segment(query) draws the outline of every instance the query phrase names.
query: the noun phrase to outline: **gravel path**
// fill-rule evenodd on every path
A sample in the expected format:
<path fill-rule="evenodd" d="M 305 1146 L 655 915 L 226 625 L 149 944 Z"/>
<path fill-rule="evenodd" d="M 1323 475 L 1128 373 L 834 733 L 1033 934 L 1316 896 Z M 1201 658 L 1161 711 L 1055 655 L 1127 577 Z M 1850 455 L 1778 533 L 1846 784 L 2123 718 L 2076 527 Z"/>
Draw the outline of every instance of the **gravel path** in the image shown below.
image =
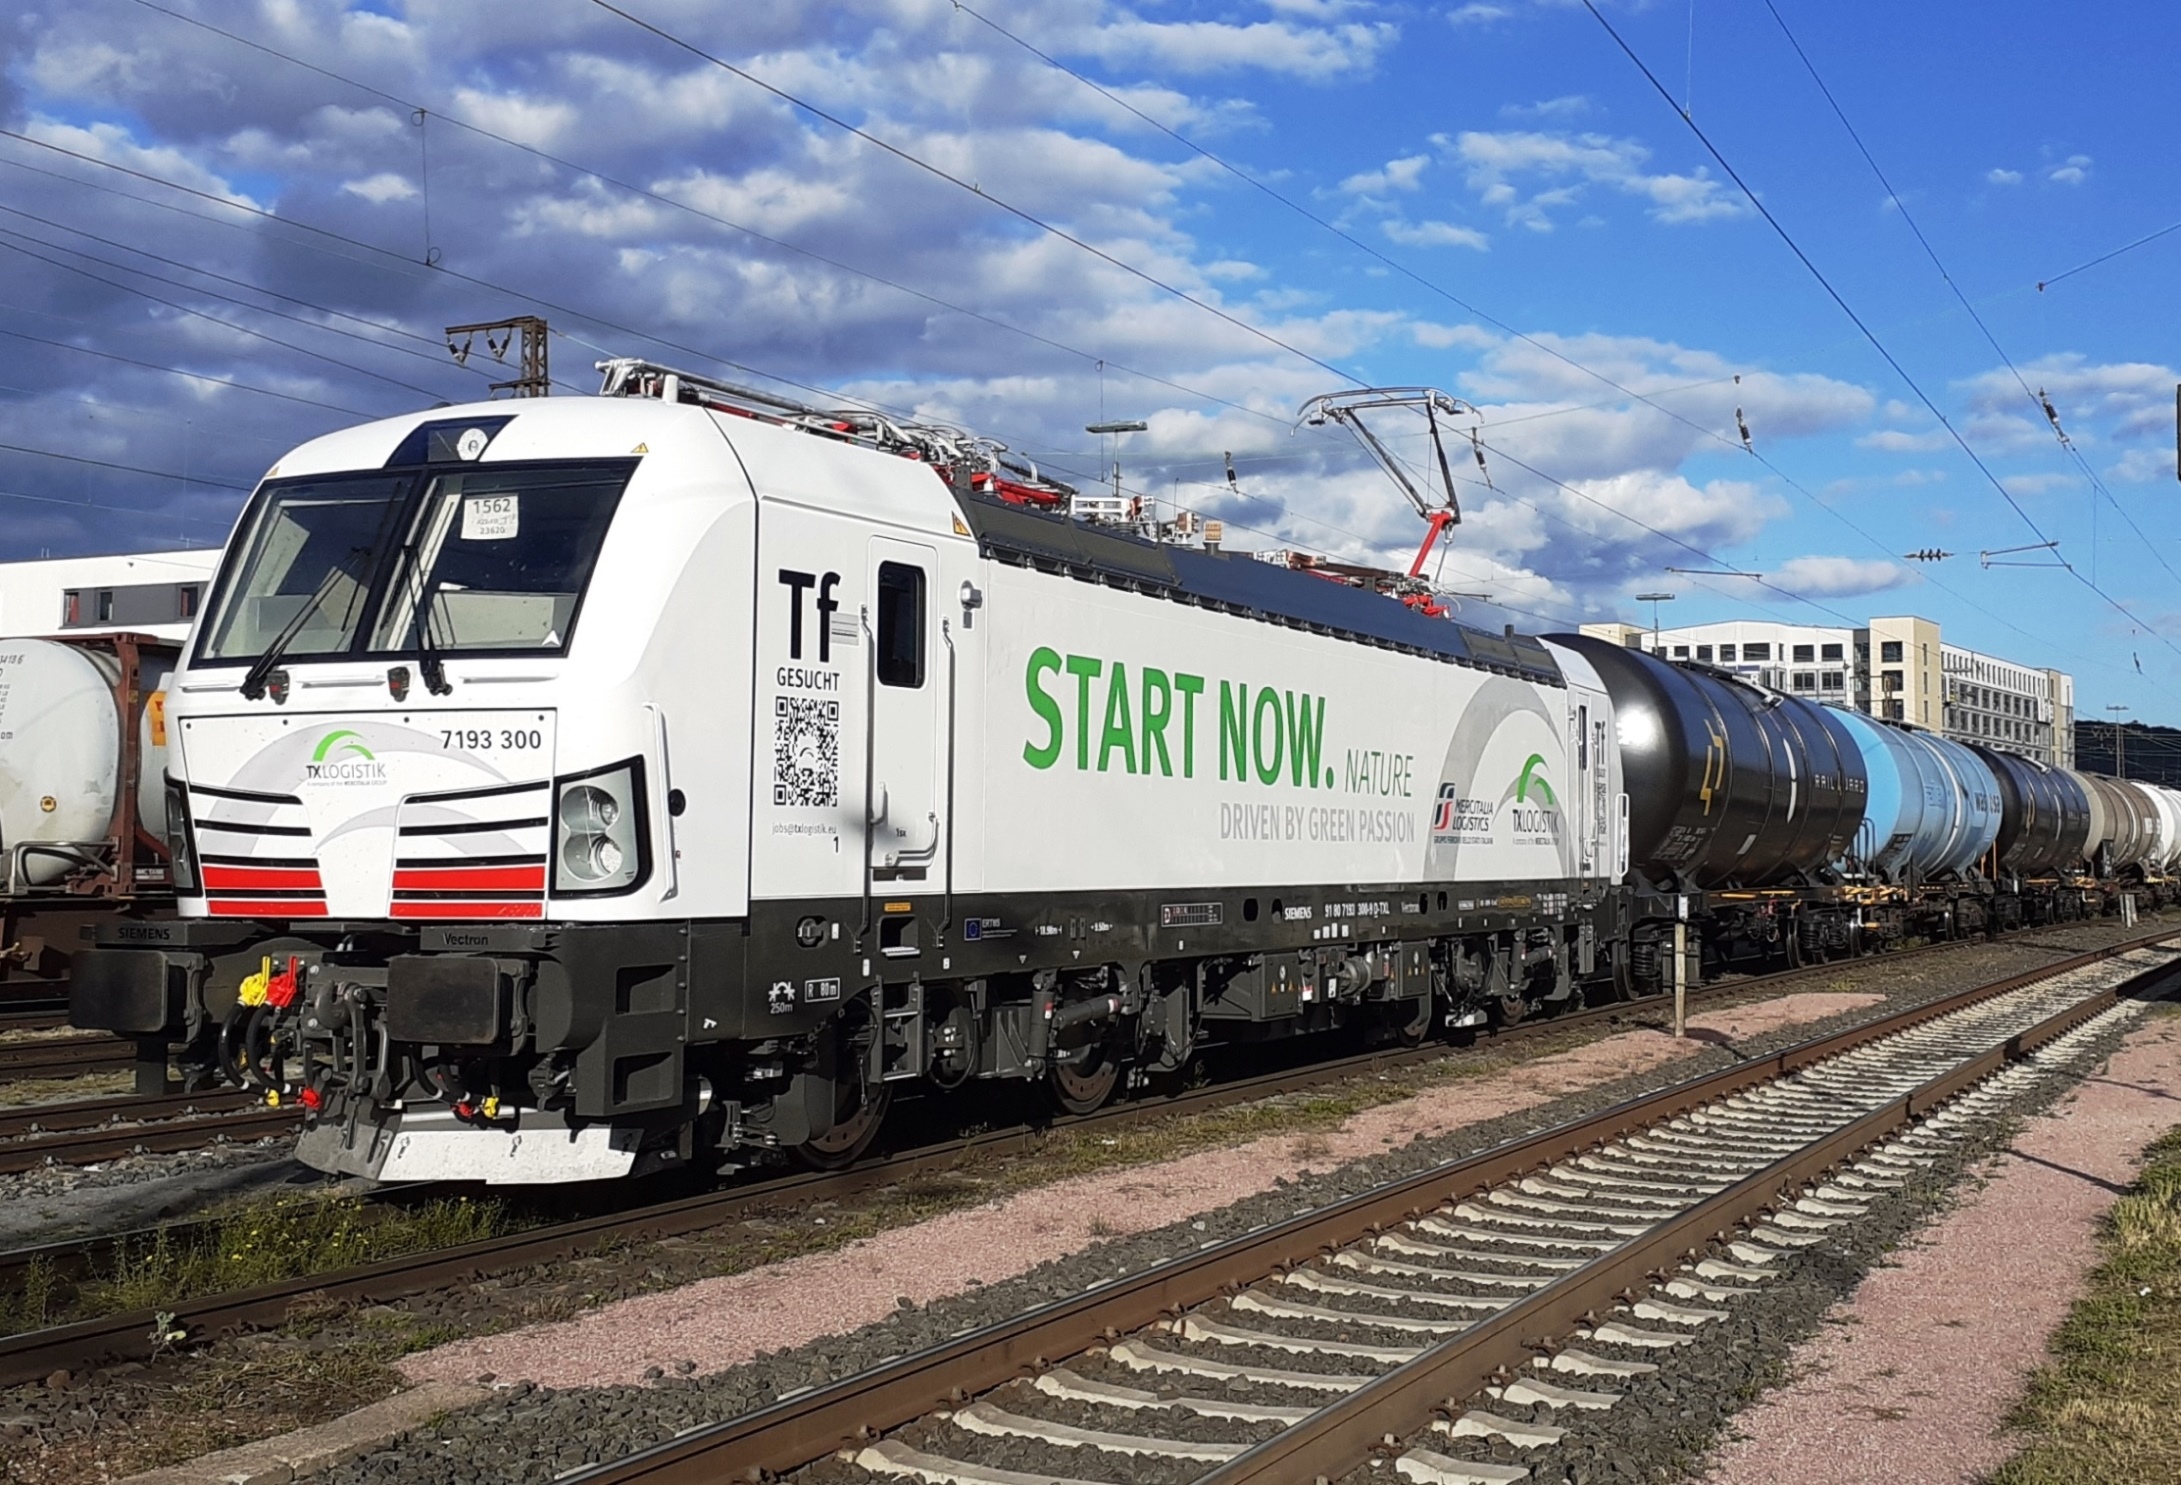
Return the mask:
<path fill-rule="evenodd" d="M 2128 1037 L 2105 1071 L 2050 1114 L 2031 1121 L 2005 1151 L 1977 1173 L 1985 1183 L 1827 1316 L 1824 1332 L 1794 1351 L 1788 1368 L 1794 1380 L 1735 1421 L 1737 1440 L 1722 1450 L 1704 1478 L 1708 1485 L 1872 1485 L 1909 1479 L 1934 1485 L 1975 1481 L 2015 1452 L 1999 1425 L 2098 1258 L 2097 1222 L 2134 1175 L 2142 1148 L 2181 1120 L 2181 1020 L 2160 1015 Z"/>
<path fill-rule="evenodd" d="M 1803 993 L 1690 1019 L 1697 1036 L 1681 1042 L 1649 1028 L 1623 1033 L 1486 1078 L 1449 1086 L 1357 1115 L 1336 1131 L 1303 1139 L 1279 1135 L 1154 1166 L 1072 1179 L 854 1243 L 844 1249 L 600 1307 L 570 1321 L 463 1341 L 407 1359 L 399 1368 L 408 1381 L 470 1382 L 482 1373 L 558 1388 L 638 1383 L 647 1373 L 691 1362 L 703 1373 L 882 1320 L 898 1308 L 925 1304 L 1027 1273 L 1041 1263 L 1086 1250 L 1102 1239 L 1184 1222 L 1273 1189 L 1276 1180 L 1327 1172 L 1420 1138 L 1432 1138 L 1696 1055 L 1703 1047 L 1809 1023 L 1880 1002 L 1876 994 Z"/>

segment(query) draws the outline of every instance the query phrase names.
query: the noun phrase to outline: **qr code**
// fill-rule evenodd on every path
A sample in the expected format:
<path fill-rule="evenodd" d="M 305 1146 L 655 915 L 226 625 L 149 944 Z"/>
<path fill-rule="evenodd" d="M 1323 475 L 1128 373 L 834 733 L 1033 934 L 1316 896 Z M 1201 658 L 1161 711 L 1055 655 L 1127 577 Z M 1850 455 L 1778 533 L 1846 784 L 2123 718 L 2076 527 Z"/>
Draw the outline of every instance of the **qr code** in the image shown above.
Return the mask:
<path fill-rule="evenodd" d="M 838 701 L 784 697 L 775 697 L 775 740 L 773 802 L 776 806 L 833 807 L 839 805 L 839 733 L 840 707 Z"/>

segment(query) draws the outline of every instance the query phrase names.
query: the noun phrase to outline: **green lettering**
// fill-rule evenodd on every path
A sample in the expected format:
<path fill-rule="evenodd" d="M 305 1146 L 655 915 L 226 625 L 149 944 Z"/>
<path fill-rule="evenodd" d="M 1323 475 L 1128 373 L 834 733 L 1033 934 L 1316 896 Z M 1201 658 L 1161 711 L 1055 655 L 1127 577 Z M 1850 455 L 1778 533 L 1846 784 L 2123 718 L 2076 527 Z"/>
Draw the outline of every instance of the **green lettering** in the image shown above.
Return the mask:
<path fill-rule="evenodd" d="M 1247 727 L 1248 687 L 1231 685 L 1223 679 L 1220 684 L 1220 777 L 1224 782 L 1229 776 L 1230 749 L 1234 762 L 1234 777 L 1246 781 L 1249 769 Z"/>
<path fill-rule="evenodd" d="M 1165 736 L 1165 729 L 1171 717 L 1172 688 L 1168 676 L 1158 668 L 1146 666 L 1142 671 L 1142 745 L 1141 749 L 1142 771 L 1147 775 L 1151 773 L 1155 748 L 1161 776 L 1172 777 L 1172 769 Z"/>
<path fill-rule="evenodd" d="M 1136 772 L 1136 753 L 1133 723 L 1130 712 L 1128 677 L 1123 662 L 1115 661 L 1110 669 L 1108 694 L 1098 764 L 1099 772 L 1107 771 L 1111 755 L 1117 747 L 1123 754 L 1125 769 L 1132 774 Z"/>
<path fill-rule="evenodd" d="M 1061 657 L 1049 647 L 1039 647 L 1030 656 L 1025 674 L 1026 695 L 1031 708 L 1048 726 L 1048 740 L 1042 745 L 1025 742 L 1023 757 L 1032 767 L 1042 770 L 1051 767 L 1060 754 L 1063 734 L 1063 719 L 1059 706 L 1042 687 L 1041 674 L 1047 672 L 1057 673 L 1061 668 Z"/>
<path fill-rule="evenodd" d="M 1103 667 L 1102 662 L 1095 658 L 1071 654 L 1066 658 L 1065 669 L 1078 680 L 1077 737 L 1077 765 L 1079 770 L 1089 770 L 1089 693 L 1091 680 L 1101 674 Z"/>
<path fill-rule="evenodd" d="M 1324 733 L 1323 725 L 1325 701 L 1323 697 L 1313 698 L 1306 694 L 1302 695 L 1299 710 L 1295 693 L 1286 693 L 1287 725 L 1290 747 L 1291 779 L 1297 786 L 1317 788 L 1321 781 L 1321 752 Z"/>
<path fill-rule="evenodd" d="M 1257 775 L 1261 783 L 1269 785 L 1277 782 L 1285 744 L 1279 694 L 1272 687 L 1260 688 L 1252 714 L 1253 748 Z M 1269 761 L 1265 752 L 1268 735 L 1272 746 Z M 1268 709 L 1271 717 L 1271 726 L 1265 725 Z"/>
<path fill-rule="evenodd" d="M 1197 696 L 1204 690 L 1204 677 L 1183 673 L 1173 675 L 1173 689 L 1183 696 L 1183 726 L 1182 765 L 1184 778 L 1193 778 L 1194 704 Z"/>

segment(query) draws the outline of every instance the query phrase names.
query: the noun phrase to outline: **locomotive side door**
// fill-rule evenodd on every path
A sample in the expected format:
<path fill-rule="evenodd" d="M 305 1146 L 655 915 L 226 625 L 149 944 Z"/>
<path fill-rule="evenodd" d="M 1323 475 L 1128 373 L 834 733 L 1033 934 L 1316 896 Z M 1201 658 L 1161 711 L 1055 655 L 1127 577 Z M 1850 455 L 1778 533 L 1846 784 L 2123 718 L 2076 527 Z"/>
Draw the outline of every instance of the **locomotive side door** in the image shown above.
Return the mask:
<path fill-rule="evenodd" d="M 860 620 L 865 632 L 870 739 L 867 811 L 871 876 L 892 891 L 933 890 L 943 875 L 940 781 L 946 668 L 938 646 L 940 566 L 935 548 L 876 536 L 870 540 L 865 606 Z"/>

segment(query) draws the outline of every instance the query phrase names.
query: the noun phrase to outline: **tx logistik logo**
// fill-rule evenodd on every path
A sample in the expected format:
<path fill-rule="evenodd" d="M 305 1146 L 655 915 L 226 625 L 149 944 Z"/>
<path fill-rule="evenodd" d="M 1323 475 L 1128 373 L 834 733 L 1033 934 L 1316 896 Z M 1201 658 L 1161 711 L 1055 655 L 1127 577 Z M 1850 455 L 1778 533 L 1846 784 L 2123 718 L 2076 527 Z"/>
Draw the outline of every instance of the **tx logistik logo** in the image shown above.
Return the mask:
<path fill-rule="evenodd" d="M 341 785 L 373 785 L 387 782 L 387 764 L 378 760 L 356 731 L 337 728 L 320 739 L 309 762 L 305 766 L 304 782 Z"/>
<path fill-rule="evenodd" d="M 1519 836 L 1556 837 L 1559 827 L 1556 796 L 1543 773 L 1545 762 L 1541 754 L 1533 753 L 1524 764 L 1510 791 L 1513 803 L 1509 822 Z"/>
<path fill-rule="evenodd" d="M 1534 796 L 1537 807 L 1548 810 L 1556 807 L 1557 803 L 1553 790 L 1540 772 L 1545 762 L 1541 754 L 1533 753 L 1525 763 L 1516 782 L 1514 797 L 1518 804 L 1529 803 Z"/>

